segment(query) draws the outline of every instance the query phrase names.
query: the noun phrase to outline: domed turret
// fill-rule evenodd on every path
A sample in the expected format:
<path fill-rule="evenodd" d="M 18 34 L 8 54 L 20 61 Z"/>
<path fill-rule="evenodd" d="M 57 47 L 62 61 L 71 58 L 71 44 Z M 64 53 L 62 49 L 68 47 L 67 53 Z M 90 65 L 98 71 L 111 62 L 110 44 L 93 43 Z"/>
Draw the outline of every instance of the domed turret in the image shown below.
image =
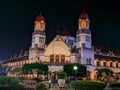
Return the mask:
<path fill-rule="evenodd" d="M 80 14 L 79 18 L 84 19 L 89 18 L 88 14 L 84 11 L 84 12 Z"/>
<path fill-rule="evenodd" d="M 35 17 L 34 27 L 34 31 L 32 35 L 32 44 L 31 48 L 36 48 L 37 45 L 37 48 L 41 48 L 44 49 L 45 45 L 46 38 L 45 29 L 45 25 L 46 25 L 44 16 L 42 14 L 38 14 L 36 18 Z"/>
<path fill-rule="evenodd" d="M 78 22 L 78 26 L 79 30 L 84 30 L 82 29 L 86 30 L 90 30 L 89 29 L 90 22 L 88 14 L 84 11 L 80 14 Z"/>
<path fill-rule="evenodd" d="M 43 21 L 41 20 L 45 21 L 45 19 L 43 15 L 41 14 L 39 14 L 35 19 L 35 21 Z"/>
<path fill-rule="evenodd" d="M 41 14 L 39 14 L 35 19 L 35 30 L 39 30 L 44 31 L 45 29 L 45 19 L 43 15 Z"/>

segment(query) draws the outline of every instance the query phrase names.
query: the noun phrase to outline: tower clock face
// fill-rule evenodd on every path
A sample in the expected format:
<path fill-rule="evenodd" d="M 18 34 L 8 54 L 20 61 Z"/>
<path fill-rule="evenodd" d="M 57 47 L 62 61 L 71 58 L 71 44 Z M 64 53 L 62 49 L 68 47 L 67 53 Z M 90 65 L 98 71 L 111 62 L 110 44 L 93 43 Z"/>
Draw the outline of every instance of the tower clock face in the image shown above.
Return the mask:
<path fill-rule="evenodd" d="M 82 28 L 86 28 L 86 21 L 84 20 L 82 20 L 81 26 Z"/>

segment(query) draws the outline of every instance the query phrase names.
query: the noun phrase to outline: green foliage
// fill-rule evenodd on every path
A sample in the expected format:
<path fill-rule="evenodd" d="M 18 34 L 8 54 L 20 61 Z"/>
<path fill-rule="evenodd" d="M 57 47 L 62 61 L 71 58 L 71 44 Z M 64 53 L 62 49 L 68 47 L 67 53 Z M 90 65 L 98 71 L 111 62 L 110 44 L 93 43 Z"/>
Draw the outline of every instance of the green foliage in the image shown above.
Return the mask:
<path fill-rule="evenodd" d="M 105 68 L 100 69 L 96 70 L 98 71 L 97 74 L 99 76 L 103 76 L 103 74 L 105 74 L 111 76 L 113 75 L 113 71 L 109 70 L 111 69 Z"/>
<path fill-rule="evenodd" d="M 0 87 L 0 90 L 27 90 L 24 88 L 20 88 L 8 87 Z"/>
<path fill-rule="evenodd" d="M 36 89 L 37 90 L 46 90 L 47 89 L 47 85 L 45 83 L 39 82 L 38 84 L 37 82 Z"/>
<path fill-rule="evenodd" d="M 87 90 L 91 90 L 89 89 L 93 90 L 97 90 L 95 89 L 99 90 L 103 90 L 102 89 L 106 87 L 104 86 L 106 86 L 104 82 L 98 81 L 84 81 L 76 80 L 78 81 L 73 81 L 72 80 L 71 85 L 73 88 L 77 88 L 83 90 L 81 89 Z"/>
<path fill-rule="evenodd" d="M 120 89 L 120 82 L 112 82 L 114 83 L 110 83 L 109 87 L 116 88 L 114 87 L 119 87 Z"/>
<path fill-rule="evenodd" d="M 37 76 L 39 76 L 39 74 L 47 74 L 48 70 L 48 65 L 47 65 L 40 63 L 33 63 L 29 64 L 24 64 L 22 68 L 24 74 L 32 74 L 37 73 Z"/>
<path fill-rule="evenodd" d="M 76 90 L 73 88 L 64 88 L 64 90 Z M 51 88 L 48 90 L 58 90 L 58 88 Z"/>
<path fill-rule="evenodd" d="M 57 78 L 60 79 L 64 79 L 68 76 L 67 75 L 64 71 L 59 71 L 61 72 L 57 72 Z"/>
<path fill-rule="evenodd" d="M 66 80 L 66 84 L 70 84 L 73 80 Z"/>
<path fill-rule="evenodd" d="M 109 80 L 109 77 L 113 76 L 113 74 L 114 72 L 107 68 L 101 68 L 103 69 L 98 69 L 97 72 L 97 77 L 100 81 L 102 76 L 104 80 L 105 79 Z"/>
<path fill-rule="evenodd" d="M 80 77 L 85 76 L 86 76 L 86 66 L 85 66 L 81 64 L 74 63 L 72 64 L 68 64 L 64 65 L 64 70 L 67 74 L 69 76 L 74 76 L 75 72 L 73 69 L 74 66 L 77 66 L 78 68 L 76 75 L 77 76 L 82 76 Z"/>
<path fill-rule="evenodd" d="M 12 74 L 21 75 L 23 74 L 22 68 L 16 67 L 18 68 L 15 68 L 9 72 Z"/>
<path fill-rule="evenodd" d="M 20 88 L 24 88 L 24 86 L 20 81 L 18 78 L 13 78 L 4 76 L 0 76 L 0 87 L 9 87 Z"/>

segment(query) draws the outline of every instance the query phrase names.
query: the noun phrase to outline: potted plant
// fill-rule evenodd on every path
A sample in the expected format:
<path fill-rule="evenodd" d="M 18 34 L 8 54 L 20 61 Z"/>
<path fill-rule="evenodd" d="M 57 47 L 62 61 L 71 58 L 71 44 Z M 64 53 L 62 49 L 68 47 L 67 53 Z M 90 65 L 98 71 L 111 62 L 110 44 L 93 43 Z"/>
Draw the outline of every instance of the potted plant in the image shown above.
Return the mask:
<path fill-rule="evenodd" d="M 67 76 L 67 74 L 63 71 L 59 71 L 61 72 L 57 72 L 57 76 L 59 87 L 60 88 L 64 87 L 65 85 L 65 79 Z"/>

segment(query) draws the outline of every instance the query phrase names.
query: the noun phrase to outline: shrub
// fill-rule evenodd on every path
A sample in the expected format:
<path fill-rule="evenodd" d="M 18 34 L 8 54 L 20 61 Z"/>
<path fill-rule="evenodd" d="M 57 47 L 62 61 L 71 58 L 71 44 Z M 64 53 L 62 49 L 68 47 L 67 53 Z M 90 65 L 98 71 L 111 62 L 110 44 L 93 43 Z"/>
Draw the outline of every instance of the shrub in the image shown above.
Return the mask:
<path fill-rule="evenodd" d="M 72 80 L 71 85 L 73 88 L 77 88 L 81 89 L 79 88 L 86 90 L 91 90 L 89 89 L 93 90 L 97 90 L 96 89 L 100 90 L 104 88 L 106 87 L 104 86 L 106 86 L 104 82 L 98 81 L 84 81 L 76 80 L 78 81 L 73 81 Z"/>
<path fill-rule="evenodd" d="M 45 83 L 39 82 L 38 84 L 37 82 L 36 89 L 37 90 L 47 90 L 47 85 Z"/>
<path fill-rule="evenodd" d="M 73 80 L 66 80 L 66 84 L 70 84 Z"/>
<path fill-rule="evenodd" d="M 114 87 L 119 87 L 120 89 L 120 82 L 112 82 L 114 83 L 110 83 L 109 87 L 116 88 Z"/>
<path fill-rule="evenodd" d="M 0 87 L 0 90 L 27 90 L 24 88 L 20 88 L 8 87 Z"/>
<path fill-rule="evenodd" d="M 67 75 L 64 71 L 59 71 L 61 72 L 57 72 L 57 78 L 60 79 L 64 79 L 68 76 Z"/>
<path fill-rule="evenodd" d="M 18 78 L 7 77 L 5 76 L 0 76 L 0 85 L 1 89 L 2 87 L 6 88 L 4 87 L 9 87 L 12 88 L 10 87 L 15 88 L 24 88 L 24 86 L 20 81 Z"/>

